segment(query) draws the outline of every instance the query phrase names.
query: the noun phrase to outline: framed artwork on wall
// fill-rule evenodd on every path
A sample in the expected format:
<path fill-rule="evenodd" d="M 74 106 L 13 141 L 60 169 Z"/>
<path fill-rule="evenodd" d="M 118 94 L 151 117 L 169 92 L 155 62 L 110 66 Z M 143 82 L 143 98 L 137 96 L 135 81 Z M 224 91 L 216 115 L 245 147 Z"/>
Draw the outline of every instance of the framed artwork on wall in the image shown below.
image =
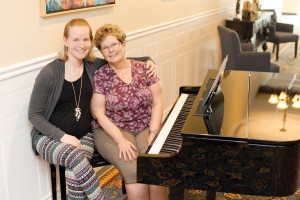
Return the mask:
<path fill-rule="evenodd" d="M 81 11 L 91 9 L 101 8 L 114 5 L 115 4 L 115 0 L 40 0 L 41 12 L 41 17 L 45 17 L 73 12 Z"/>

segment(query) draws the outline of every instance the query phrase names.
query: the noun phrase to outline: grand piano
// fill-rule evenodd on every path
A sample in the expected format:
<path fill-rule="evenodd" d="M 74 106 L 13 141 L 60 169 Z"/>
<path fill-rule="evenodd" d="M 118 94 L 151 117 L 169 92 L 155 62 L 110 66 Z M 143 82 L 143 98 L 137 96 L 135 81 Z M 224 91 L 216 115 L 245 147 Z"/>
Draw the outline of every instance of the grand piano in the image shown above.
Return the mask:
<path fill-rule="evenodd" d="M 300 109 L 288 108 L 285 132 L 279 130 L 283 125 L 284 114 L 282 110 L 278 110 L 275 105 L 267 103 L 271 93 L 277 92 L 282 88 L 300 91 L 296 84 L 300 77 L 293 74 L 278 74 L 263 72 L 237 71 L 225 71 L 219 85 L 214 91 L 214 95 L 210 102 L 208 107 L 199 111 L 199 106 L 216 78 L 219 70 L 209 70 L 201 87 L 181 87 L 179 97 L 165 122 L 161 131 L 145 154 L 140 154 L 137 159 L 137 172 L 138 182 L 170 187 L 170 199 L 183 199 L 183 189 L 195 189 L 207 191 L 206 199 L 214 199 L 217 192 L 222 192 L 255 195 L 272 196 L 286 196 L 294 194 L 298 187 L 298 181 L 300 132 L 299 125 Z"/>

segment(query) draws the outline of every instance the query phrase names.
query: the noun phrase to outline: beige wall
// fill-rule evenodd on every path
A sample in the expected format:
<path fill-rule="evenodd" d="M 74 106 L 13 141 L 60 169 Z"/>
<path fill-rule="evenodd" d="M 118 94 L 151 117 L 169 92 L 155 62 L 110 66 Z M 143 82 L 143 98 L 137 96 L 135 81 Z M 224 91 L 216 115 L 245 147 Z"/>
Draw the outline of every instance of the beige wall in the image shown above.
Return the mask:
<path fill-rule="evenodd" d="M 300 0 L 283 0 L 282 3 L 282 13 L 295 14 L 299 13 L 300 1 Z"/>
<path fill-rule="evenodd" d="M 1 48 L 0 53 L 1 57 L 0 68 L 7 67 L 26 61 L 55 53 L 61 48 L 61 37 L 63 28 L 66 22 L 73 18 L 78 17 L 86 18 L 92 26 L 93 30 L 105 23 L 112 23 L 119 24 L 127 32 L 134 31 L 174 20 L 188 17 L 211 10 L 221 8 L 235 3 L 235 0 L 214 0 L 210 1 L 204 0 L 116 0 L 116 5 L 112 7 L 103 8 L 66 14 L 44 18 L 40 18 L 40 4 L 39 0 L 18 0 L 13 2 L 9 1 L 5 1 L 1 2 L 0 13 L 1 30 L 0 34 L 1 42 Z"/>

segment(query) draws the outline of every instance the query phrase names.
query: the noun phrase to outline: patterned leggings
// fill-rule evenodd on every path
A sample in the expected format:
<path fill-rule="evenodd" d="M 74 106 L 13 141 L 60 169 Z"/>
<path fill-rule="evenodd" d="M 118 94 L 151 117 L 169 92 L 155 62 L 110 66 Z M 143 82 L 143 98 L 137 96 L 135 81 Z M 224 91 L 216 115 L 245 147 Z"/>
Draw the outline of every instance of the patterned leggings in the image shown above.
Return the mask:
<path fill-rule="evenodd" d="M 40 156 L 48 162 L 52 164 L 57 164 L 61 166 L 65 166 L 66 172 L 66 180 L 69 192 L 68 196 L 69 200 L 86 200 L 87 198 L 90 200 L 103 200 L 104 196 L 101 190 L 100 184 L 95 172 L 89 162 L 91 160 L 94 150 L 94 145 L 92 132 L 88 134 L 80 139 L 82 145 L 82 149 L 79 149 L 71 145 L 54 140 L 46 136 L 42 135 L 38 135 L 35 141 L 35 146 Z"/>

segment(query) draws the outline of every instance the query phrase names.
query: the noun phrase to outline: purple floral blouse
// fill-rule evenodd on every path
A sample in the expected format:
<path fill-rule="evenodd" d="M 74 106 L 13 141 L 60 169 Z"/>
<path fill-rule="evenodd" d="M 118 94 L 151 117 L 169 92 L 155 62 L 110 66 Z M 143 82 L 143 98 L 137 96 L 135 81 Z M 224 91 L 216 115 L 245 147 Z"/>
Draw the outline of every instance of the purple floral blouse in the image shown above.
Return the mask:
<path fill-rule="evenodd" d="M 134 60 L 130 60 L 131 62 L 132 81 L 128 84 L 122 81 L 110 66 L 107 64 L 95 72 L 94 79 L 94 93 L 104 94 L 106 98 L 105 102 L 106 114 L 111 121 L 118 127 L 124 130 L 132 132 L 139 132 L 143 130 L 149 126 L 150 121 L 151 117 L 152 101 L 152 96 L 148 87 L 155 83 L 159 81 L 159 77 L 151 77 L 149 78 L 146 74 L 146 63 Z M 92 128 L 95 128 L 99 126 L 95 119 L 92 123 Z"/>

